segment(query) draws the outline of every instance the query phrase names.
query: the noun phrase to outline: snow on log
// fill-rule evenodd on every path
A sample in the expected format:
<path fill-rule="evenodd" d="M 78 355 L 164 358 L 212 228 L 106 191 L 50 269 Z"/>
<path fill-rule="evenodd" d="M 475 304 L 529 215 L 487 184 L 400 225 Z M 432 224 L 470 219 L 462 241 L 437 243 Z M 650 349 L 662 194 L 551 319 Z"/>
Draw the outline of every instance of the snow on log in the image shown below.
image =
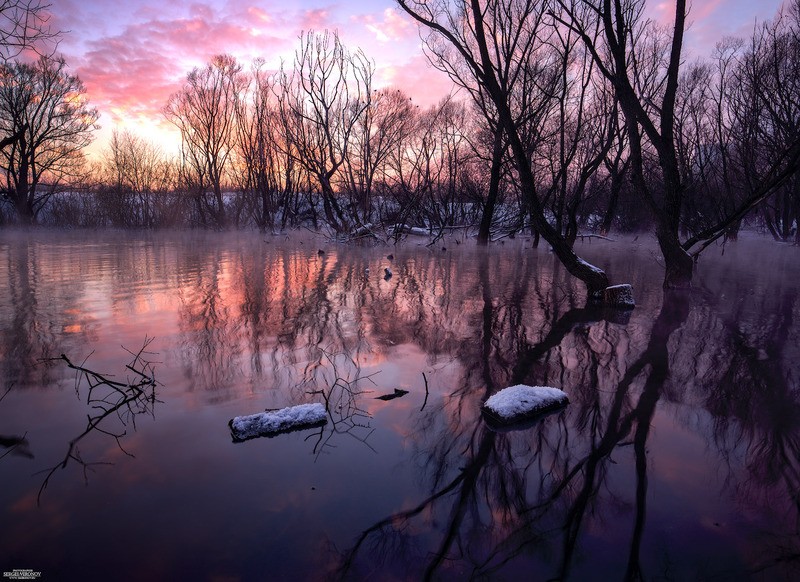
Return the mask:
<path fill-rule="evenodd" d="M 234 442 L 238 442 L 262 436 L 273 436 L 290 431 L 321 426 L 327 423 L 327 413 L 324 405 L 320 403 L 312 403 L 288 407 L 283 409 L 236 417 L 230 421 L 229 425 Z"/>
<path fill-rule="evenodd" d="M 399 232 L 411 235 L 422 236 L 429 236 L 431 233 L 429 229 L 425 228 L 412 226 L 404 224 L 400 224 L 390 229 L 393 232 L 399 231 Z"/>
<path fill-rule="evenodd" d="M 595 293 L 593 299 L 598 301 L 605 305 L 624 308 L 631 308 L 635 307 L 635 302 L 633 296 L 633 290 L 631 284 L 621 284 L 608 287 Z"/>
<path fill-rule="evenodd" d="M 408 233 L 412 235 L 423 236 L 427 236 L 430 234 L 429 230 L 424 228 L 418 227 L 411 227 L 408 229 Z"/>
<path fill-rule="evenodd" d="M 372 231 L 373 225 L 372 223 L 368 223 L 354 229 L 351 234 L 352 237 L 360 237 L 371 236 L 377 238 L 374 232 Z"/>
<path fill-rule="evenodd" d="M 482 408 L 485 415 L 494 422 L 505 425 L 531 419 L 543 414 L 559 409 L 567 405 L 569 401 L 567 395 L 561 390 L 553 387 L 539 386 L 529 386 L 520 384 L 503 389 L 487 399 Z"/>

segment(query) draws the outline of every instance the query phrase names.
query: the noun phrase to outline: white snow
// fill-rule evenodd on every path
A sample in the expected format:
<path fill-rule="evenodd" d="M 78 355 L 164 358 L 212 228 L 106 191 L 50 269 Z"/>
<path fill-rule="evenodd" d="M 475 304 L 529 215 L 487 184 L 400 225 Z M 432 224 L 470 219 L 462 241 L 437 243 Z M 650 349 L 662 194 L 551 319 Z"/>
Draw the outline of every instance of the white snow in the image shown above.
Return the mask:
<path fill-rule="evenodd" d="M 603 274 L 604 272 L 599 268 L 587 262 L 579 257 L 577 259 L 578 264 L 579 264 L 592 271 L 599 274 Z"/>
<path fill-rule="evenodd" d="M 400 232 L 405 233 L 411 235 L 424 236 L 428 236 L 432 233 L 426 228 L 410 226 L 405 224 L 399 224 L 394 228 L 390 228 L 391 231 L 399 230 Z"/>
<path fill-rule="evenodd" d="M 492 396 L 484 404 L 484 408 L 504 420 L 512 420 L 518 417 L 530 415 L 563 405 L 568 404 L 568 396 L 561 390 L 553 387 L 541 386 L 530 386 L 520 384 L 503 389 Z"/>
<path fill-rule="evenodd" d="M 288 407 L 283 409 L 236 417 L 230 421 L 230 427 L 235 440 L 243 440 L 260 436 L 266 436 L 291 429 L 327 423 L 327 411 L 322 403 L 312 403 Z"/>

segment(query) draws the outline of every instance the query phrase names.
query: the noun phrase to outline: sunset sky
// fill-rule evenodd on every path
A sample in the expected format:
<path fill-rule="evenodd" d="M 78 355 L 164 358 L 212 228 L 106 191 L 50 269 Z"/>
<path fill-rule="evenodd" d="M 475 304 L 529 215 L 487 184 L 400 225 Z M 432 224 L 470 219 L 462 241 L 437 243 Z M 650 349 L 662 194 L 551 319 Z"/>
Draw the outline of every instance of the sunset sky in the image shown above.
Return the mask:
<path fill-rule="evenodd" d="M 170 94 L 177 90 L 189 69 L 205 64 L 213 54 L 231 53 L 247 66 L 254 57 L 263 57 L 271 67 L 292 58 L 301 30 L 337 29 L 348 48 L 361 47 L 376 64 L 376 86 L 398 85 L 419 104 L 426 107 L 446 95 L 450 86 L 445 76 L 429 67 L 421 50 L 416 25 L 400 12 L 391 0 L 340 0 L 327 3 L 316 0 L 293 1 L 263 0 L 51 0 L 52 27 L 67 31 L 59 47 L 71 67 L 85 82 L 90 100 L 100 111 L 102 129 L 92 150 L 102 150 L 113 127 L 126 128 L 164 145 L 165 152 L 175 148 L 175 134 L 160 112 Z M 772 18 L 782 0 L 693 0 L 690 16 L 691 26 L 688 34 L 689 58 L 706 55 L 723 35 L 747 35 L 756 19 Z M 655 19 L 669 21 L 675 2 L 650 0 L 648 10 Z"/>

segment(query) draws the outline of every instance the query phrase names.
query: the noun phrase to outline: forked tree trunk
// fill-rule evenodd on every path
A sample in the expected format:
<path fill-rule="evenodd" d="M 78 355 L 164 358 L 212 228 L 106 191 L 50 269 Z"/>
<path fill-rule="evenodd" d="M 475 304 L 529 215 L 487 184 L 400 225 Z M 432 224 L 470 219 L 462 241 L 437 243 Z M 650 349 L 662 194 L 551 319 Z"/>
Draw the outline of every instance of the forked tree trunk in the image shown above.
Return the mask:
<path fill-rule="evenodd" d="M 694 271 L 694 260 L 682 247 L 676 235 L 670 232 L 664 232 L 660 226 L 656 232 L 660 249 L 664 258 L 665 266 L 665 273 L 663 285 L 664 289 L 686 289 L 690 287 Z"/>

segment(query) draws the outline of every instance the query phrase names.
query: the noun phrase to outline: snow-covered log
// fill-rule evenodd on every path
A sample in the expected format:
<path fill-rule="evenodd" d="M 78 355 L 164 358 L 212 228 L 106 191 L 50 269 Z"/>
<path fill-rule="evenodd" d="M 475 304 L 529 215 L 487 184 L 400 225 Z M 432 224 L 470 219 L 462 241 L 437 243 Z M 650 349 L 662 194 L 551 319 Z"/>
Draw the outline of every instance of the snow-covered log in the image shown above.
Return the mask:
<path fill-rule="evenodd" d="M 394 227 L 389 229 L 393 232 L 398 232 L 411 235 L 422 236 L 429 236 L 431 233 L 428 228 L 417 227 L 404 224 L 399 224 Z"/>
<path fill-rule="evenodd" d="M 273 436 L 290 431 L 321 426 L 327 423 L 327 411 L 322 403 L 313 403 L 288 407 L 283 409 L 236 417 L 229 422 L 231 433 L 234 441 L 238 442 L 262 436 Z"/>

